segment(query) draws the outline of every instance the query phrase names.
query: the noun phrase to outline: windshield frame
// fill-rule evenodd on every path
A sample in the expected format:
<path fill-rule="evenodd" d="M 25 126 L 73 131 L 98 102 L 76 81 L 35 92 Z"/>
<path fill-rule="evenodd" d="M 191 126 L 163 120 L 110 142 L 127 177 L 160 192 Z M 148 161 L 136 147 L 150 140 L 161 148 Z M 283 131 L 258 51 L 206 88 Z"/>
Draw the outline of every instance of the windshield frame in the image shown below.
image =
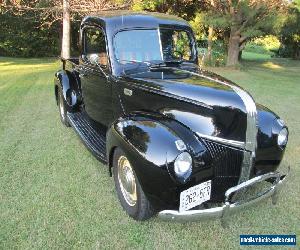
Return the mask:
<path fill-rule="evenodd" d="M 128 60 L 128 63 L 121 63 L 122 60 L 118 59 L 116 53 L 115 41 L 117 33 L 124 32 L 134 30 L 151 30 L 155 31 L 155 29 L 158 33 L 160 52 L 161 58 L 162 58 L 161 62 L 167 62 L 164 60 L 163 51 L 161 37 L 161 29 L 168 29 L 176 31 L 182 31 L 186 32 L 189 39 L 189 46 L 191 50 L 192 55 L 192 59 L 190 60 L 182 60 L 183 63 L 190 63 L 197 64 L 197 51 L 195 41 L 192 30 L 189 26 L 173 25 L 172 26 L 168 25 L 160 25 L 157 27 L 132 27 L 128 28 L 120 29 L 113 35 L 112 42 L 113 55 L 114 59 L 117 63 L 119 65 L 125 66 L 129 64 L 131 65 L 136 63 L 137 64 L 145 64 L 147 67 L 151 61 L 140 61 L 136 60 L 132 61 Z M 123 61 L 126 62 L 126 60 Z"/>
<path fill-rule="evenodd" d="M 194 36 L 192 31 L 190 27 L 188 26 L 176 25 L 169 26 L 171 25 L 160 25 L 158 29 L 160 35 L 160 30 L 163 29 L 167 29 L 177 31 L 182 31 L 186 32 L 189 39 L 190 44 L 189 44 L 193 57 L 191 60 L 187 60 L 183 59 L 182 62 L 191 63 L 196 63 L 197 55 L 197 50 Z M 161 44 L 161 40 L 160 38 L 160 42 Z"/>

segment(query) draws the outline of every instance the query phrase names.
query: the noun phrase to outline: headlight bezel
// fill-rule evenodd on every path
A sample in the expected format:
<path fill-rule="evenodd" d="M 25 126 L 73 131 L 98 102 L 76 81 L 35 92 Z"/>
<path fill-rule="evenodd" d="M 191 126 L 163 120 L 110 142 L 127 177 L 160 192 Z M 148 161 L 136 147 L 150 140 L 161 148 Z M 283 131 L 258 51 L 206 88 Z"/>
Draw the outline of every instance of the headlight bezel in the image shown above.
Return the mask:
<path fill-rule="evenodd" d="M 279 132 L 277 136 L 277 145 L 281 148 L 285 148 L 287 144 L 288 140 L 288 136 L 289 134 L 288 130 L 286 126 L 284 126 Z"/>
<path fill-rule="evenodd" d="M 288 141 L 289 132 L 288 128 L 283 120 L 279 118 L 278 118 L 274 120 L 272 128 L 272 134 L 274 139 L 274 143 L 276 143 L 277 147 L 281 149 L 282 150 L 284 150 L 287 145 Z M 284 133 L 285 133 L 285 138 L 281 138 L 281 134 Z"/>
<path fill-rule="evenodd" d="M 174 173 L 177 179 L 178 179 L 182 182 L 186 182 L 191 175 L 193 166 L 193 159 L 191 155 L 191 154 L 186 151 L 184 151 L 179 154 L 178 155 L 174 161 L 174 165 L 173 163 L 174 169 Z M 187 166 L 183 166 L 184 163 Z"/>

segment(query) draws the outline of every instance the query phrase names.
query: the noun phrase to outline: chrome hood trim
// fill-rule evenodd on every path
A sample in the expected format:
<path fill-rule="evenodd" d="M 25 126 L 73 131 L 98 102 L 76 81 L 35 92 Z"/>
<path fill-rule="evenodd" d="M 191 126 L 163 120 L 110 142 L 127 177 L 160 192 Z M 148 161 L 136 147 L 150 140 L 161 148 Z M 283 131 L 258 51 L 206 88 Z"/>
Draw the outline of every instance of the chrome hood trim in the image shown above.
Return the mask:
<path fill-rule="evenodd" d="M 211 136 L 207 135 L 197 132 L 196 133 L 199 137 L 208 139 L 209 140 L 221 143 L 226 145 L 235 147 L 243 149 L 245 149 L 245 142 L 241 141 L 231 140 L 214 136 Z"/>

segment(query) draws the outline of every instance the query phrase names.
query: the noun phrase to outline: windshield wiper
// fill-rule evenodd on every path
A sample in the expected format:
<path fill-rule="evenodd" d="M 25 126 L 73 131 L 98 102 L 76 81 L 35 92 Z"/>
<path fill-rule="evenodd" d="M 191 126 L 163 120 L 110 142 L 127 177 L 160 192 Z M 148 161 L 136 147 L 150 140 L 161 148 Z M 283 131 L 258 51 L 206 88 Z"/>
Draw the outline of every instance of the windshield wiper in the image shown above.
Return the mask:
<path fill-rule="evenodd" d="M 151 64 L 151 63 L 147 61 L 143 61 L 129 60 L 122 60 L 118 59 L 119 62 L 126 62 L 140 65 L 141 64 L 147 64 L 145 65 L 150 66 Z"/>
<path fill-rule="evenodd" d="M 128 60 L 122 60 L 118 59 L 119 62 L 126 62 L 136 66 L 137 67 L 134 67 L 135 70 L 139 68 L 143 65 L 146 65 L 151 70 L 153 70 L 161 68 L 168 68 L 177 66 L 183 63 L 183 60 L 172 60 L 162 61 L 164 60 L 146 61 Z M 123 69 L 124 71 L 125 69 L 125 68 Z M 128 69 L 126 70 L 127 72 L 128 70 Z"/>
<path fill-rule="evenodd" d="M 169 61 L 164 61 L 157 63 L 151 63 L 150 65 L 150 69 L 154 69 L 166 67 L 178 66 L 178 65 L 182 64 L 183 61 L 181 60 L 167 60 Z"/>

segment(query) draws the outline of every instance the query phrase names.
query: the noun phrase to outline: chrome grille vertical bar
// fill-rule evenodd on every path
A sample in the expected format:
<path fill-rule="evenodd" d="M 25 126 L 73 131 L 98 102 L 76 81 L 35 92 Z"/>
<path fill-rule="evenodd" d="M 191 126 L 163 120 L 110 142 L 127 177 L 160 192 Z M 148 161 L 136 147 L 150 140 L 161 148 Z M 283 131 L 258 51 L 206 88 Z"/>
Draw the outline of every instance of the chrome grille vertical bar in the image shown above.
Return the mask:
<path fill-rule="evenodd" d="M 243 101 L 246 108 L 247 114 L 247 124 L 245 144 L 244 154 L 239 184 L 243 182 L 248 180 L 250 178 L 251 170 L 253 166 L 254 162 L 256 149 L 257 145 L 257 112 L 256 105 L 254 101 L 250 95 L 247 92 L 240 88 L 236 86 L 231 86 L 234 91 L 240 96 Z"/>

